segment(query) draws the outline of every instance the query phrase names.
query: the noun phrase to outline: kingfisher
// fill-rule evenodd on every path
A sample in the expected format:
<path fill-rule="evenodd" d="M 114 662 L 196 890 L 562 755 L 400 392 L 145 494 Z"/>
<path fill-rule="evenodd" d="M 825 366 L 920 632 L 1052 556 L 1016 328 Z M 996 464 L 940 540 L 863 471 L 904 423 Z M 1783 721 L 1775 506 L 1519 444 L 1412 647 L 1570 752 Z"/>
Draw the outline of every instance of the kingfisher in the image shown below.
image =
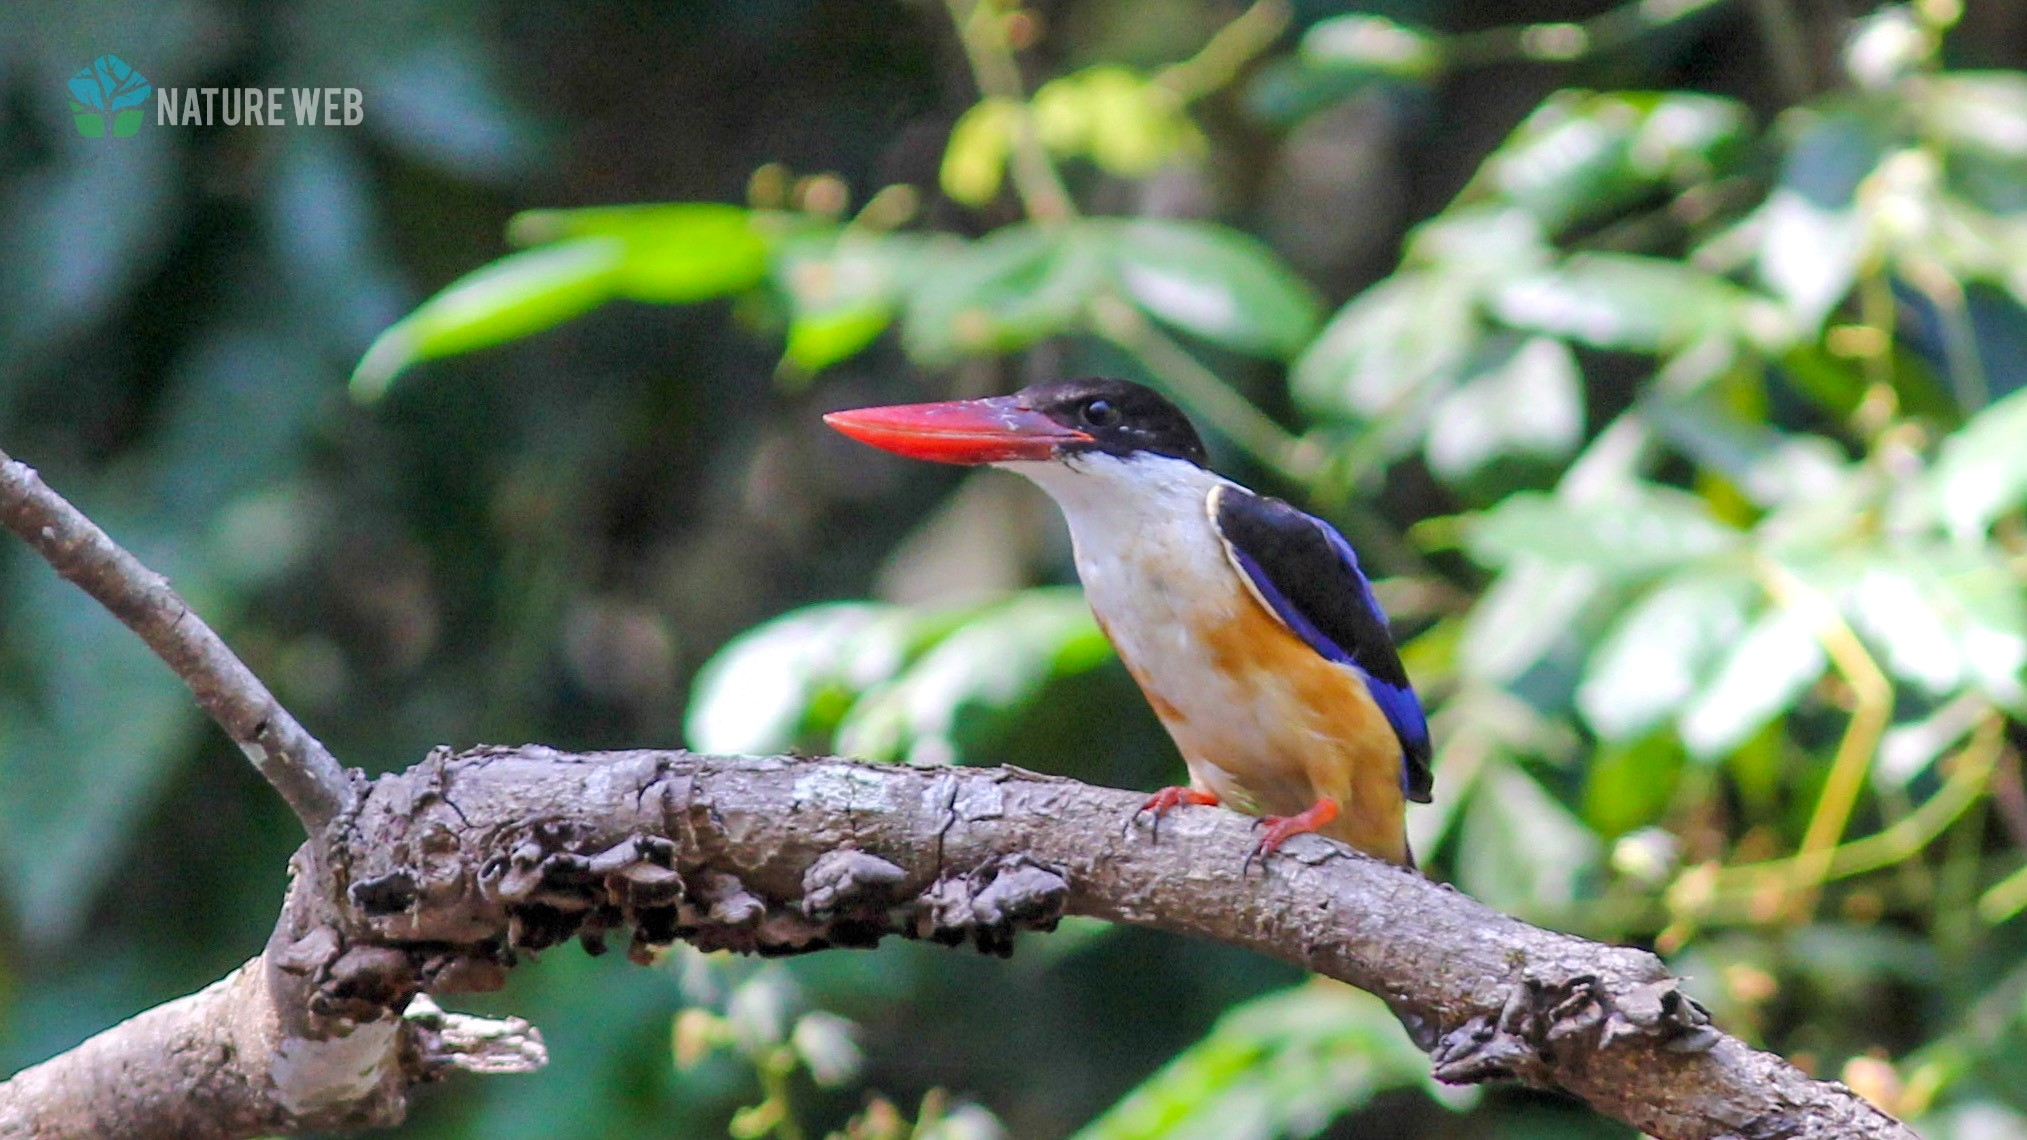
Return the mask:
<path fill-rule="evenodd" d="M 1424 711 L 1402 665 L 1385 616 L 1348 542 L 1328 523 L 1214 473 L 1196 429 L 1173 403 L 1149 387 L 1121 379 L 1088 378 L 1042 383 L 1004 397 L 842 410 L 823 417 L 830 426 L 861 442 L 907 457 L 953 464 L 998 466 L 1030 478 L 1058 503 L 1071 531 L 1076 566 L 1094 616 L 1185 759 L 1191 783 L 1157 791 L 1134 816 L 1160 817 L 1182 805 L 1225 805 L 1258 817 L 1264 830 L 1250 858 L 1264 858 L 1297 833 L 1319 833 L 1396 864 L 1414 866 L 1405 830 L 1405 802 L 1429 802 L 1431 743 Z"/>

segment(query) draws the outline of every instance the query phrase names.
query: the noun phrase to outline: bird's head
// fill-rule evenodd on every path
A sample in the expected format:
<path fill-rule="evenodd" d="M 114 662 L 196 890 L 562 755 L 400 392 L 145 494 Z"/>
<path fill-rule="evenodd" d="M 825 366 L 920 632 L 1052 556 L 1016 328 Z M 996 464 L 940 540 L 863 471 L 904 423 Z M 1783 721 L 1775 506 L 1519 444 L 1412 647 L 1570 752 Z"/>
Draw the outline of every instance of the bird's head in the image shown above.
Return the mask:
<path fill-rule="evenodd" d="M 1007 396 L 961 401 L 875 407 L 830 413 L 823 418 L 833 428 L 864 443 L 907 457 L 961 465 L 1055 463 L 1075 468 L 1083 461 L 1106 455 L 1118 460 L 1168 459 L 1202 468 L 1207 457 L 1194 427 L 1175 405 L 1150 388 L 1122 379 L 1088 378 L 1037 384 Z"/>

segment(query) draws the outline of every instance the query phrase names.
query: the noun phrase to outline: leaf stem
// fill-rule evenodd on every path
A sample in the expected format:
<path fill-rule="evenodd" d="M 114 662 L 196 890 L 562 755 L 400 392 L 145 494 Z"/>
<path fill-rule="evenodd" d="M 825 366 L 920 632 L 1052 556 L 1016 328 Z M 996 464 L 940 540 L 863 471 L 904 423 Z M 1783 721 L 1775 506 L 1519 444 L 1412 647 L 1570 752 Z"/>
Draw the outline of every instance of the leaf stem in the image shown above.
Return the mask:
<path fill-rule="evenodd" d="M 1834 667 L 1852 687 L 1856 706 L 1834 755 L 1832 767 L 1787 878 L 1789 911 L 1798 919 L 1805 919 L 1815 906 L 1818 889 L 1830 873 L 1833 850 L 1844 833 L 1881 739 L 1890 722 L 1894 687 L 1831 600 L 1784 567 L 1769 561 L 1761 566 L 1762 583 L 1778 605 L 1800 612 L 1810 623 Z"/>
<path fill-rule="evenodd" d="M 991 0 L 945 0 L 977 86 L 986 98 L 1002 100 L 1015 109 L 1010 168 L 1015 188 L 1028 215 L 1039 223 L 1053 225 L 1075 218 L 1079 211 L 1042 143 L 1005 28 L 1004 15 Z"/>
<path fill-rule="evenodd" d="M 1570 62 L 1624 46 L 1644 36 L 1725 2 L 1721 0 L 1637 0 L 1577 22 L 1546 22 L 1500 26 L 1443 38 L 1445 62 L 1451 67 L 1470 67 L 1518 59 L 1539 62 Z"/>
<path fill-rule="evenodd" d="M 1100 336 L 1127 353 L 1183 402 L 1208 421 L 1249 456 L 1289 480 L 1308 486 L 1322 470 L 1324 455 L 1287 430 L 1237 392 L 1127 302 L 1115 296 L 1101 295 L 1092 304 L 1092 326 Z"/>
<path fill-rule="evenodd" d="M 1786 884 L 1789 890 L 1804 873 L 1812 875 L 1810 887 L 1886 868 L 1918 854 L 1959 819 L 1983 795 L 2003 748 L 2003 720 L 1988 712 L 1969 743 L 1947 762 L 1950 774 L 1942 787 L 1912 812 L 1885 829 L 1813 856 L 1801 855 L 1723 868 L 1711 888 L 1706 905 L 1713 911 L 1727 905 L 1748 905 L 1771 884 Z M 1996 922 L 2012 912 L 2000 910 L 2009 899 L 2019 895 L 2015 908 L 2027 904 L 2027 868 L 2020 874 L 1988 890 L 1978 906 L 1981 917 Z M 1706 922 L 1721 915 L 1708 912 L 1695 916 Z"/>
<path fill-rule="evenodd" d="M 1186 104 L 1227 86 L 1248 62 L 1274 43 L 1288 26 L 1293 14 L 1289 0 L 1256 0 L 1245 11 L 1222 27 L 1193 57 L 1162 69 L 1152 80 L 1155 85 L 1168 89 Z"/>

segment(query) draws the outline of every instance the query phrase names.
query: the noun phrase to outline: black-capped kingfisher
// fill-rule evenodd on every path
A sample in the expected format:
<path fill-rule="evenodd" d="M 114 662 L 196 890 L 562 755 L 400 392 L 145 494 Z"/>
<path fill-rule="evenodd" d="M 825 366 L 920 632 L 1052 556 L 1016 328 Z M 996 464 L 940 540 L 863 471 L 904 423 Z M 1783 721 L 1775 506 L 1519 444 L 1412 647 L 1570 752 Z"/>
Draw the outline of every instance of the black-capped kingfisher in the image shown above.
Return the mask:
<path fill-rule="evenodd" d="M 1182 804 L 1226 805 L 1263 818 L 1265 831 L 1254 854 L 1269 854 L 1295 833 L 1317 832 L 1399 865 L 1414 865 L 1404 828 L 1405 801 L 1428 802 L 1431 784 L 1429 730 L 1378 603 L 1349 544 L 1332 526 L 1275 498 L 1259 495 L 1211 471 L 1199 436 L 1181 410 L 1150 388 L 1118 379 L 1080 379 L 1036 385 L 1005 397 L 832 412 L 825 421 L 848 436 L 899 455 L 945 463 L 1000 466 L 1032 479 L 1056 500 L 1066 517 L 1085 594 L 1100 626 L 1179 748 L 1190 774 L 1190 786 L 1162 789 L 1141 810 L 1158 816 Z"/>

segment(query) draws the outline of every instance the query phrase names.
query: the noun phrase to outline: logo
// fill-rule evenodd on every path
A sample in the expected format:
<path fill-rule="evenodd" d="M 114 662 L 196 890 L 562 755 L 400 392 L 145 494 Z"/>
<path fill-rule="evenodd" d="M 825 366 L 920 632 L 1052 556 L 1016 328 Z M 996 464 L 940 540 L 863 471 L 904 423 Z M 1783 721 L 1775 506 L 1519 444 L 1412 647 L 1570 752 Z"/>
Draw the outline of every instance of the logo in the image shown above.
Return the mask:
<path fill-rule="evenodd" d="M 143 107 L 153 90 L 147 79 L 117 56 L 106 53 L 72 75 L 67 84 L 71 97 L 70 105 L 77 131 L 86 138 L 114 137 L 123 138 L 134 136 L 144 118 Z"/>

